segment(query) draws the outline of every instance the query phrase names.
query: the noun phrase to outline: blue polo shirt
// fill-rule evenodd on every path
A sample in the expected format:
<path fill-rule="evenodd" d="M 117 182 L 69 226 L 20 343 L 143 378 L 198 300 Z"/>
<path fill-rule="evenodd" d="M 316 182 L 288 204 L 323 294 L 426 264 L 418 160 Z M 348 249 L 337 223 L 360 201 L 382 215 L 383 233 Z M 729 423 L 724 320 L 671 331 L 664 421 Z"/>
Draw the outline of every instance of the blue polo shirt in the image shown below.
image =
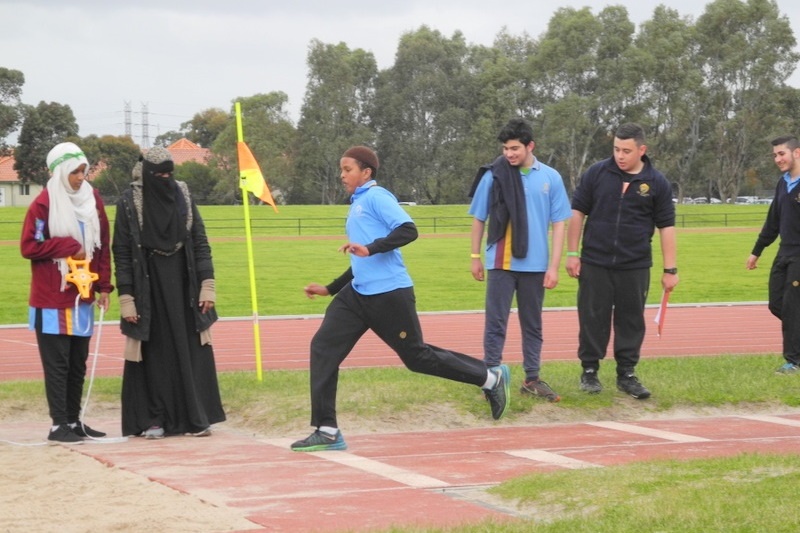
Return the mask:
<path fill-rule="evenodd" d="M 571 218 L 571 208 L 562 177 L 556 170 L 534 159 L 533 167 L 525 173 L 520 170 L 525 195 L 528 223 L 528 252 L 526 257 L 522 258 L 513 257 L 511 253 L 511 230 L 510 226 L 501 240 L 486 247 L 485 265 L 487 269 L 499 269 L 520 272 L 546 272 L 549 262 L 549 252 L 548 237 L 550 224 Z M 492 173 L 489 169 L 483 176 L 475 192 L 468 213 L 478 220 L 485 222 L 490 214 L 491 191 L 494 181 Z"/>
<path fill-rule="evenodd" d="M 785 172 L 787 173 L 784 173 L 783 178 L 785 180 L 787 187 L 787 192 L 791 192 L 796 185 L 800 182 L 800 178 L 795 179 L 793 180 L 789 172 Z"/>
<path fill-rule="evenodd" d="M 377 185 L 373 179 L 357 188 L 351 198 L 351 203 L 346 222 L 346 233 L 350 242 L 367 245 L 380 238 L 386 237 L 389 233 L 404 223 L 414 222 L 398 203 L 396 197 L 389 191 Z M 396 249 L 362 258 L 350 253 L 350 260 L 354 278 L 351 285 L 357 292 L 364 295 L 382 294 L 396 289 L 412 287 L 413 283 L 404 264 L 400 250 Z"/>

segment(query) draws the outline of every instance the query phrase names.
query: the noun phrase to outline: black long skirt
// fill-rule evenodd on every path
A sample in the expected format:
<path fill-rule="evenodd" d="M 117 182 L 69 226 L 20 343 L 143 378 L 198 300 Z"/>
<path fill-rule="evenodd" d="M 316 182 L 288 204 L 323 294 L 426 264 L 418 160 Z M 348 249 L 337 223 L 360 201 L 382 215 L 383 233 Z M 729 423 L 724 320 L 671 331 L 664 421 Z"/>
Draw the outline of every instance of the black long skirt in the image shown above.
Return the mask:
<path fill-rule="evenodd" d="M 224 421 L 226 417 L 221 402 L 212 345 L 201 346 L 187 292 L 189 287 L 185 253 L 180 252 L 170 256 L 152 255 L 148 261 L 151 289 L 152 315 L 149 341 L 142 343 L 142 362 L 125 361 L 122 388 L 122 435 L 137 435 L 152 426 L 161 426 L 170 435 L 200 432 L 213 424 Z"/>

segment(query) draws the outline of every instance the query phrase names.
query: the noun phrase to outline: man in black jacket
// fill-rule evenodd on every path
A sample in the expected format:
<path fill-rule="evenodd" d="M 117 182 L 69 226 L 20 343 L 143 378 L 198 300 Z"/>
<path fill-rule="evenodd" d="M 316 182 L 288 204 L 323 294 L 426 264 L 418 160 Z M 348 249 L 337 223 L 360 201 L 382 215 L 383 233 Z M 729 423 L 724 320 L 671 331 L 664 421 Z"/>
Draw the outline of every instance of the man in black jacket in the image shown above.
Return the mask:
<path fill-rule="evenodd" d="M 773 243 L 780 236 L 780 245 L 770 272 L 769 285 L 769 310 L 782 321 L 783 351 L 784 363 L 776 372 L 783 374 L 800 374 L 800 330 L 797 325 L 800 320 L 800 223 L 800 186 L 800 142 L 795 136 L 784 136 L 772 140 L 774 162 L 783 174 L 777 183 L 774 198 L 771 204 L 764 224 L 746 264 L 748 270 L 756 269 L 758 259 L 765 247 Z"/>
<path fill-rule="evenodd" d="M 628 123 L 619 127 L 615 134 L 612 157 L 594 164 L 584 174 L 573 195 L 572 214 L 567 233 L 567 273 L 579 280 L 578 311 L 580 329 L 578 355 L 582 365 L 581 389 L 589 393 L 598 393 L 603 389 L 598 377 L 600 359 L 604 359 L 610 337 L 613 314 L 614 344 L 618 390 L 638 399 L 647 399 L 651 392 L 638 381 L 635 373 L 645 332 L 644 309 L 649 289 L 652 258 L 651 241 L 655 228 L 659 229 L 664 270 L 661 282 L 664 291 L 672 291 L 679 282 L 676 264 L 675 212 L 670 182 L 654 168 L 646 154 L 644 130 L 638 124 Z M 582 234 L 582 250 L 578 252 Z"/>

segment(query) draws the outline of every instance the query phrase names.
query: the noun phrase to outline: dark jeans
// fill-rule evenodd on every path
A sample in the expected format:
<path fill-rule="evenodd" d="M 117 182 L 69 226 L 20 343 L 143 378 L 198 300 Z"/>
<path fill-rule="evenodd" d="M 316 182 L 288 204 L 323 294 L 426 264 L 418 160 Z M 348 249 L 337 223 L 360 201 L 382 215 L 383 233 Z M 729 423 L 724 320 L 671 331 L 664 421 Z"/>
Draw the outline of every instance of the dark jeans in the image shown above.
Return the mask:
<path fill-rule="evenodd" d="M 89 351 L 90 337 L 83 337 L 67 335 L 44 334 L 37 328 L 36 334 L 39 351 L 44 373 L 46 395 L 51 419 L 54 425 L 77 422 L 81 411 L 81 400 L 86 371 L 86 363 Z"/>
<path fill-rule="evenodd" d="M 783 256 L 777 255 L 770 270 L 769 285 L 769 310 L 782 322 L 783 348 L 783 355 L 787 362 L 800 364 L 800 257 Z"/>
<path fill-rule="evenodd" d="M 485 328 L 484 337 L 484 361 L 490 366 L 501 365 L 512 299 L 516 292 L 517 299 L 518 317 L 521 329 L 523 356 L 523 366 L 527 379 L 539 378 L 542 346 L 543 342 L 542 325 L 542 310 L 544 295 L 544 272 L 515 272 L 496 269 L 490 269 L 487 276 Z"/>
<path fill-rule="evenodd" d="M 310 372 L 311 401 L 312 405 L 311 425 L 316 427 L 325 426 L 338 427 L 336 412 L 336 398 L 340 365 L 366 331 L 370 329 L 393 350 L 397 353 L 407 368 L 412 371 L 479 386 L 484 385 L 488 376 L 484 361 L 456 352 L 450 351 L 424 343 L 416 308 L 413 288 L 400 289 L 381 294 L 369 296 L 359 295 L 349 283 L 333 299 L 327 309 L 321 325 L 311 341 Z"/>
<path fill-rule="evenodd" d="M 578 355 L 583 368 L 599 369 L 599 361 L 605 357 L 610 338 L 613 316 L 614 346 L 614 355 L 617 365 L 617 375 L 621 375 L 634 369 L 638 362 L 645 332 L 644 310 L 650 283 L 650 269 L 617 270 L 585 264 L 581 264 L 578 295 L 578 313 L 580 329 Z"/>

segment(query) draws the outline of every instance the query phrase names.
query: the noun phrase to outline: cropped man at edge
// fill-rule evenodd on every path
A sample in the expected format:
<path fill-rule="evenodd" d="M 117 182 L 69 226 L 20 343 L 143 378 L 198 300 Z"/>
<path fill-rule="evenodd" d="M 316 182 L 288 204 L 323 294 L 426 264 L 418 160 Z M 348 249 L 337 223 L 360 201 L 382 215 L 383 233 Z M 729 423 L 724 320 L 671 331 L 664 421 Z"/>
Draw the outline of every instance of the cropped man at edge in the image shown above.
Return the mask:
<path fill-rule="evenodd" d="M 770 271 L 768 288 L 770 312 L 781 321 L 784 364 L 776 370 L 780 374 L 800 374 L 800 187 L 797 186 L 800 181 L 800 142 L 795 136 L 781 136 L 772 141 L 774 162 L 783 174 L 777 182 L 773 201 L 770 205 L 764 224 L 750 255 L 746 262 L 746 269 L 751 270 L 757 268 L 757 262 L 764 249 L 780 237 L 780 244 Z"/>

